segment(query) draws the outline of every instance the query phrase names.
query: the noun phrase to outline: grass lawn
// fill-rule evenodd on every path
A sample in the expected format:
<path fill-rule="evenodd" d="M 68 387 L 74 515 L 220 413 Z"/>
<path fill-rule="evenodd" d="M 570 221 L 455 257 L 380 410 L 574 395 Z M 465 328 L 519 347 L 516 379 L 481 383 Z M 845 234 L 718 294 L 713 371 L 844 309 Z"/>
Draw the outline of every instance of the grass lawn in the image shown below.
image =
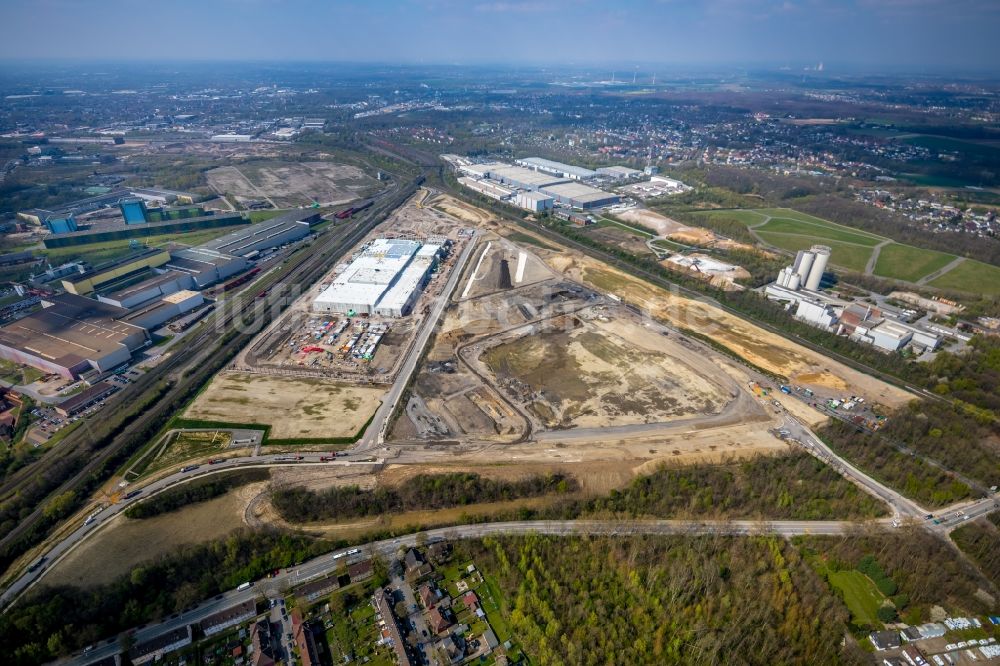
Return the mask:
<path fill-rule="evenodd" d="M 971 260 L 966 260 L 945 274 L 929 283 L 930 286 L 945 289 L 950 289 L 992 296 L 1000 295 L 1000 267 L 994 266 Z"/>
<path fill-rule="evenodd" d="M 150 452 L 149 456 L 131 470 L 138 474 L 145 474 L 178 465 L 192 459 L 223 452 L 228 448 L 231 438 L 230 433 L 216 432 L 180 432 L 173 434 L 167 445 L 154 452 Z"/>
<path fill-rule="evenodd" d="M 752 210 L 723 210 L 719 211 L 701 211 L 693 212 L 697 215 L 718 219 L 725 219 L 734 220 L 747 226 L 758 224 L 765 220 L 765 214 Z"/>
<path fill-rule="evenodd" d="M 809 237 L 813 243 L 821 242 L 825 240 L 862 245 L 872 247 L 885 240 L 862 232 L 858 232 L 830 223 L 822 223 L 786 217 L 775 217 L 755 230 L 759 232 L 765 232 L 789 234 L 800 234 Z"/>
<path fill-rule="evenodd" d="M 883 603 L 885 598 L 868 577 L 856 570 L 832 572 L 828 574 L 830 585 L 840 591 L 855 623 L 859 625 L 867 624 L 873 626 L 879 626 L 880 622 L 877 617 L 877 612 Z"/>
<path fill-rule="evenodd" d="M 0 359 L 0 379 L 14 384 L 23 385 L 30 384 L 36 381 L 46 374 L 32 367 L 18 364 L 8 360 Z"/>
<path fill-rule="evenodd" d="M 186 245 L 198 245 L 232 232 L 244 225 L 232 225 L 219 228 L 193 231 L 184 233 L 165 234 L 133 239 L 121 239 L 110 241 L 40 250 L 39 254 L 44 254 L 53 265 L 59 264 L 74 260 L 85 260 L 95 265 L 122 257 L 134 252 L 129 245 L 132 240 L 154 247 L 173 242 Z"/>
<path fill-rule="evenodd" d="M 829 246 L 832 252 L 830 263 L 859 272 L 863 272 L 870 257 L 872 251 L 871 247 L 855 245 L 795 234 L 775 233 L 762 232 L 758 230 L 758 234 L 766 243 L 791 252 L 810 249 L 812 245 L 819 243 Z"/>
<path fill-rule="evenodd" d="M 940 252 L 893 243 L 882 248 L 875 266 L 874 273 L 881 276 L 913 282 L 940 269 L 953 260 L 956 256 Z"/>
<path fill-rule="evenodd" d="M 263 210 L 255 210 L 245 213 L 252 223 L 257 223 L 269 220 L 294 209 L 265 209 Z"/>

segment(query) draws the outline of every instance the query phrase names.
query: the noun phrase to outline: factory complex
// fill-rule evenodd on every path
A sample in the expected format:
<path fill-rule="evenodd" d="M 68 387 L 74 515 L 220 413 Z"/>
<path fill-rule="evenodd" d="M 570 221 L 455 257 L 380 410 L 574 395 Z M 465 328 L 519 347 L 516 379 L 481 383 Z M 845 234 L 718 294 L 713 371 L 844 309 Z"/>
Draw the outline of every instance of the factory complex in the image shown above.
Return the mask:
<path fill-rule="evenodd" d="M 119 307 L 74 294 L 63 294 L 43 299 L 41 309 L 0 329 L 0 358 L 32 366 L 44 371 L 72 379 L 92 370 L 104 373 L 129 360 L 134 352 L 149 342 L 147 331 L 142 327 L 120 320 L 128 311 Z"/>
<path fill-rule="evenodd" d="M 106 373 L 129 361 L 133 353 L 150 343 L 150 332 L 181 316 L 199 317 L 207 310 L 202 290 L 248 270 L 256 259 L 283 245 L 303 239 L 310 234 L 310 225 L 321 219 L 316 212 L 293 211 L 268 221 L 252 225 L 198 246 L 179 249 L 146 248 L 114 261 L 85 270 L 78 264 L 68 265 L 67 271 L 60 271 L 60 284 L 66 293 L 41 299 L 42 308 L 0 328 L 0 357 L 70 379 Z M 386 303 L 395 303 L 403 297 L 394 291 Z M 145 208 L 139 204 L 133 211 L 138 216 Z M 405 308 L 407 304 L 404 298 L 398 307 Z"/>
<path fill-rule="evenodd" d="M 799 251 L 793 263 L 780 271 L 777 280 L 765 288 L 764 293 L 771 300 L 783 303 L 790 312 L 794 310 L 795 317 L 812 325 L 848 337 L 857 342 L 871 345 L 883 351 L 894 352 L 910 346 L 919 351 L 933 351 L 941 344 L 941 333 L 951 334 L 938 326 L 938 331 L 908 321 L 915 312 L 907 310 L 900 310 L 884 305 L 878 307 L 854 303 L 830 296 L 820 289 L 831 251 L 827 246 L 815 245 L 808 251 Z"/>
<path fill-rule="evenodd" d="M 312 308 L 314 312 L 328 312 L 349 314 L 372 314 L 388 317 L 400 317 L 409 313 L 437 265 L 438 260 L 448 248 L 450 241 L 423 244 L 413 240 L 377 238 L 366 246 L 313 301 Z"/>

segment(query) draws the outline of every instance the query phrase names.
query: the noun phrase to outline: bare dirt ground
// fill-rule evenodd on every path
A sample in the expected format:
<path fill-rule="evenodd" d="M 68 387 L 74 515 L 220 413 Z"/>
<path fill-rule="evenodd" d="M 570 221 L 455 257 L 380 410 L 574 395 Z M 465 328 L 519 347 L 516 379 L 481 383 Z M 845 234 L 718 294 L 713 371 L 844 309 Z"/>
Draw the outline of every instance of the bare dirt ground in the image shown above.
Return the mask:
<path fill-rule="evenodd" d="M 290 207 L 309 204 L 316 201 L 326 205 L 334 205 L 351 201 L 360 197 L 377 186 L 377 181 L 366 175 L 359 167 L 325 162 L 276 162 L 251 162 L 243 165 L 216 168 L 206 174 L 209 183 L 216 191 L 229 193 L 239 199 L 256 199 L 266 197 L 279 207 Z"/>
<path fill-rule="evenodd" d="M 489 212 L 471 205 L 445 194 L 436 194 L 426 198 L 423 205 L 439 210 L 461 221 L 477 226 L 496 220 L 495 216 Z"/>
<path fill-rule="evenodd" d="M 127 574 L 138 564 L 172 552 L 180 546 L 206 542 L 223 537 L 243 525 L 243 510 L 250 497 L 261 491 L 265 484 L 253 484 L 209 501 L 192 505 L 178 511 L 142 520 L 130 520 L 120 515 L 102 529 L 99 537 L 85 541 L 51 571 L 46 581 L 54 586 L 63 584 L 87 587 L 112 582 L 116 577 Z"/>
<path fill-rule="evenodd" d="M 724 239 L 708 229 L 684 224 L 652 210 L 640 209 L 631 209 L 617 215 L 623 220 L 633 222 L 654 230 L 667 238 L 684 244 L 711 247 L 722 249 L 736 249 L 753 250 L 753 246 L 728 239 Z"/>
<path fill-rule="evenodd" d="M 223 372 L 216 376 L 185 412 L 185 418 L 204 420 L 272 425 L 271 438 L 315 438 L 352 436 L 364 425 L 377 408 L 384 389 L 354 386 L 316 379 Z"/>
<path fill-rule="evenodd" d="M 554 326 L 545 330 L 521 329 L 517 338 L 502 342 L 484 352 L 483 359 L 502 387 L 518 396 L 546 428 L 603 427 L 641 423 L 658 423 L 684 416 L 717 412 L 729 399 L 728 390 L 706 379 L 718 368 L 707 369 L 703 360 L 695 367 L 690 354 L 682 360 L 682 349 L 673 342 L 648 333 L 642 337 L 639 325 L 628 319 L 604 314 L 567 317 L 563 326 Z"/>
<path fill-rule="evenodd" d="M 544 259 L 554 269 L 603 291 L 622 296 L 648 310 L 657 318 L 680 328 L 691 329 L 712 337 L 755 365 L 784 376 L 799 385 L 823 387 L 849 391 L 891 407 L 898 407 L 914 397 L 908 393 L 790 341 L 707 303 L 690 299 L 654 286 L 585 256 L 549 253 Z"/>

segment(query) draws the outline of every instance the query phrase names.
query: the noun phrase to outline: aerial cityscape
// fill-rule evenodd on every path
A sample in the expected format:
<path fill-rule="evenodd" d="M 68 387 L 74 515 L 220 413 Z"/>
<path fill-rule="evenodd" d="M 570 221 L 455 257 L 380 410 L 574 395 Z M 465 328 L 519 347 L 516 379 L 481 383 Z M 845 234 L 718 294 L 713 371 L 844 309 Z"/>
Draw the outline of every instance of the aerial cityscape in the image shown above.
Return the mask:
<path fill-rule="evenodd" d="M 8 1 L 0 9 L 8 37 L 0 46 L 0 582 L 0 663 L 94 666 L 473 666 L 636 664 L 1000 665 L 1000 41 L 1000 6 L 985 0 L 717 0 L 629 3 L 417 0 L 164 3 Z"/>

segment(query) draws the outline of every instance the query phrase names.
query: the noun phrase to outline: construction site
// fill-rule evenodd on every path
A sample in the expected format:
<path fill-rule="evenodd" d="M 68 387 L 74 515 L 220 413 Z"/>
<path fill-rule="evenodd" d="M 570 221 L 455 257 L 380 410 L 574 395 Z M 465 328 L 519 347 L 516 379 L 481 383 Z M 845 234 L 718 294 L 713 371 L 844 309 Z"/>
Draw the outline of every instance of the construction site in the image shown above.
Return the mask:
<path fill-rule="evenodd" d="M 336 265 L 317 283 L 308 289 L 237 358 L 232 367 L 245 372 L 328 379 L 365 384 L 391 384 L 423 320 L 427 304 L 441 292 L 460 245 L 467 240 L 455 219 L 420 204 L 427 192 L 421 191 L 357 246 L 348 257 Z"/>

